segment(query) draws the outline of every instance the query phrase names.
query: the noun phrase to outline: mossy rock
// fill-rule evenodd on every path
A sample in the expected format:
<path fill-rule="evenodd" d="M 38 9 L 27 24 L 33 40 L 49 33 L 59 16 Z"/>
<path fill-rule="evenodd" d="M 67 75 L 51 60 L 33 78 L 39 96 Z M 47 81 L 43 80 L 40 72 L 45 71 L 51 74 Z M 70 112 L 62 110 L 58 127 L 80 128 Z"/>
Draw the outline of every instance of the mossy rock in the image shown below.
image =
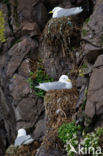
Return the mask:
<path fill-rule="evenodd" d="M 5 38 L 5 22 L 3 14 L 3 13 L 0 9 L 0 42 L 5 42 L 6 41 Z"/>

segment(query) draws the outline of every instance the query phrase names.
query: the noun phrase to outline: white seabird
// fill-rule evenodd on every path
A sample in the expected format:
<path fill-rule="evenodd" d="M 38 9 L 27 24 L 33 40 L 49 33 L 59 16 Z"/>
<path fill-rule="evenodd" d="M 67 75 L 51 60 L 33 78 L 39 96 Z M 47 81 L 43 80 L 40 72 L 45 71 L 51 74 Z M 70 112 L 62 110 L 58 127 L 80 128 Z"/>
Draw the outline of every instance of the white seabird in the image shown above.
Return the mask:
<path fill-rule="evenodd" d="M 82 12 L 83 11 L 82 7 L 78 7 L 70 8 L 67 9 L 59 7 L 56 7 L 51 11 L 48 13 L 53 13 L 52 17 L 55 18 L 59 18 L 65 16 L 71 16 L 76 15 Z"/>
<path fill-rule="evenodd" d="M 39 86 L 34 87 L 37 88 L 41 89 L 45 91 L 54 90 L 67 89 L 71 89 L 72 87 L 72 83 L 70 79 L 69 79 L 67 75 L 62 75 L 59 79 L 59 81 L 51 82 L 44 83 L 40 83 Z"/>
<path fill-rule="evenodd" d="M 33 140 L 31 136 L 26 134 L 26 130 L 22 128 L 18 130 L 18 134 L 15 140 L 15 141 L 14 145 L 17 146 L 19 146 L 23 144 L 29 144 L 33 142 L 34 140 L 34 138 Z"/>

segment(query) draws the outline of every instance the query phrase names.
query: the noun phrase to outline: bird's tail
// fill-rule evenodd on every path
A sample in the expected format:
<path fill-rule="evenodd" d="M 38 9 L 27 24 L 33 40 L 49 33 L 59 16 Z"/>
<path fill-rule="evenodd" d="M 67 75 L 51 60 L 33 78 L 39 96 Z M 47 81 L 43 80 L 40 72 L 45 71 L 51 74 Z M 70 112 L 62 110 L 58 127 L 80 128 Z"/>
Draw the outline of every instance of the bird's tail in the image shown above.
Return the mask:
<path fill-rule="evenodd" d="M 39 88 L 40 90 L 40 85 L 36 86 L 35 87 L 35 88 Z"/>

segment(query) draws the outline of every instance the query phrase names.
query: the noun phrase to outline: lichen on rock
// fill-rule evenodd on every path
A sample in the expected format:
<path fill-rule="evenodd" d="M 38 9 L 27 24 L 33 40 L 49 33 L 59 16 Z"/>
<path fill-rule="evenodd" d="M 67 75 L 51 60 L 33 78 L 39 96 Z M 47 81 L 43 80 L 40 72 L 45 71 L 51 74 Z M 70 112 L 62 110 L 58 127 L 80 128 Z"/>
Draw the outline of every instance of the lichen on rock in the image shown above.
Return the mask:
<path fill-rule="evenodd" d="M 5 42 L 6 41 L 5 36 L 5 22 L 3 14 L 3 13 L 0 9 L 0 42 Z"/>

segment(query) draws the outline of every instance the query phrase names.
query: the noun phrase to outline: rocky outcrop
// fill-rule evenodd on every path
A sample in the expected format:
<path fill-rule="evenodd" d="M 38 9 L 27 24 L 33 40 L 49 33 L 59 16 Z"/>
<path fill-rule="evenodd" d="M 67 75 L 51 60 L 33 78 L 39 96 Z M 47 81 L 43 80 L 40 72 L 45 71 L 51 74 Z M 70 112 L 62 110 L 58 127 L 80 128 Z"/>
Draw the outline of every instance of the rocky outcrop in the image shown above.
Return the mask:
<path fill-rule="evenodd" d="M 103 1 L 101 0 L 99 1 L 97 1 L 92 15 L 88 19 L 85 23 L 82 30 L 82 39 L 87 41 L 85 42 L 87 42 L 84 49 L 84 54 L 87 58 L 89 61 L 94 63 L 98 55 L 102 54 L 103 52 L 103 25 L 102 21 L 103 19 L 102 13 L 103 11 Z"/>
<path fill-rule="evenodd" d="M 90 81 L 88 93 L 86 106 L 85 111 L 86 115 L 90 118 L 92 119 L 92 121 L 93 123 L 93 120 L 96 116 L 96 118 L 95 124 L 98 124 L 98 126 L 101 126 L 101 121 L 100 119 L 102 115 L 103 117 L 103 95 L 102 97 L 103 93 L 103 55 L 100 55 L 97 59 L 94 65 L 93 72 L 91 76 Z M 103 124 L 102 125 L 103 127 Z"/>

